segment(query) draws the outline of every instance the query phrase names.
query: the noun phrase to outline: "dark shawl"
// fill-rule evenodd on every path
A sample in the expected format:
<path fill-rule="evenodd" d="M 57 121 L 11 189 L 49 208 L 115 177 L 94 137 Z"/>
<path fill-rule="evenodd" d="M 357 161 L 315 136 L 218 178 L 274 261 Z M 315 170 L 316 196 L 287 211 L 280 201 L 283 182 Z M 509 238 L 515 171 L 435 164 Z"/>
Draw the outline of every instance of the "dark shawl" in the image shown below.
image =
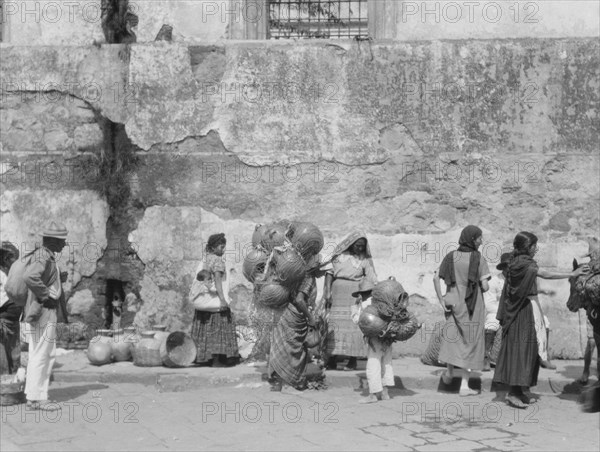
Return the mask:
<path fill-rule="evenodd" d="M 538 270 L 538 266 L 535 260 L 529 255 L 519 255 L 512 258 L 504 272 L 506 280 L 501 297 L 497 314 L 497 318 L 500 322 L 504 332 L 508 331 L 509 326 L 513 323 L 520 311 L 530 303 L 529 297 L 537 295 L 537 285 L 536 281 Z"/>
<path fill-rule="evenodd" d="M 467 290 L 465 296 L 465 300 L 469 313 L 469 317 L 472 317 L 474 310 L 479 288 L 479 267 L 481 256 L 474 243 L 477 238 L 482 235 L 481 229 L 476 226 L 470 225 L 464 228 L 459 239 L 459 246 L 458 251 L 470 253 Z M 444 258 L 439 270 L 439 275 L 444 281 L 447 286 L 451 287 L 456 285 L 456 278 L 454 268 L 454 252 L 450 252 Z"/>

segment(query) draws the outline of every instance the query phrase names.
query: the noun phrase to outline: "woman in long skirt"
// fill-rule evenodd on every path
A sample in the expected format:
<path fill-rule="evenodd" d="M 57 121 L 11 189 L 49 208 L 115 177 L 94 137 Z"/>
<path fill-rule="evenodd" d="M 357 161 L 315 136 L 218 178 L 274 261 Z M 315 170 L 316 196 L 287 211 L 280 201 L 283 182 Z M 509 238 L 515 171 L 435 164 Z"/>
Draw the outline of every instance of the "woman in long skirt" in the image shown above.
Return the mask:
<path fill-rule="evenodd" d="M 537 276 L 546 279 L 564 279 L 577 276 L 587 271 L 586 266 L 572 272 L 564 271 L 555 272 L 540 270 L 534 257 L 538 249 L 538 238 L 530 232 L 519 232 L 514 239 L 512 256 L 505 271 L 505 283 L 500 302 L 497 317 L 502 327 L 503 336 L 495 370 L 493 381 L 510 386 L 506 399 L 508 403 L 518 408 L 524 408 L 528 405 L 537 401 L 532 395 L 527 393 L 528 388 L 537 384 L 540 362 L 532 302 L 537 302 Z"/>
<path fill-rule="evenodd" d="M 225 291 L 227 275 L 225 263 L 223 257 L 226 244 L 225 234 L 210 235 L 206 248 L 206 254 L 203 268 L 199 268 L 198 274 L 201 270 L 206 270 L 210 275 L 209 281 L 214 284 L 220 303 L 220 307 L 213 310 L 196 310 L 192 326 L 191 334 L 197 346 L 196 364 L 210 364 L 214 367 L 220 367 L 233 364 L 239 356 L 236 331 L 233 316 L 226 299 L 228 295 Z"/>
<path fill-rule="evenodd" d="M 446 314 L 447 320 L 442 331 L 442 339 L 439 356 L 439 360 L 446 363 L 447 369 L 442 378 L 445 384 L 450 384 L 454 375 L 454 367 L 463 368 L 463 376 L 460 389 L 460 395 L 471 395 L 479 393 L 468 387 L 471 370 L 482 370 L 484 365 L 485 349 L 484 331 L 486 311 L 482 292 L 487 291 L 490 274 L 487 263 L 478 250 L 482 243 L 482 232 L 480 228 L 470 225 L 463 229 L 459 241 L 459 248 L 445 256 L 439 269 L 434 276 L 434 285 L 438 299 Z M 446 295 L 442 295 L 440 279 L 443 279 L 447 287 Z"/>
<path fill-rule="evenodd" d="M 332 256 L 331 268 L 327 271 L 324 287 L 324 300 L 329 313 L 329 331 L 327 339 L 327 350 L 329 357 L 327 369 L 336 369 L 337 355 L 344 355 L 350 357 L 344 370 L 355 370 L 357 365 L 357 357 L 367 357 L 367 348 L 362 333 L 358 327 L 352 320 L 352 308 L 355 302 L 352 293 L 356 292 L 360 281 L 364 278 L 376 285 L 377 277 L 366 235 L 356 230 L 344 238 L 337 246 Z"/>
<path fill-rule="evenodd" d="M 306 276 L 302 282 L 294 298 L 287 306 L 277 325 L 272 333 L 268 369 L 273 391 L 280 391 L 283 382 L 297 389 L 302 390 L 306 388 L 306 368 L 309 358 L 308 348 L 305 344 L 309 326 L 315 327 L 315 320 L 310 312 L 311 302 L 316 296 L 316 284 L 315 273 L 318 267 L 314 267 Z"/>

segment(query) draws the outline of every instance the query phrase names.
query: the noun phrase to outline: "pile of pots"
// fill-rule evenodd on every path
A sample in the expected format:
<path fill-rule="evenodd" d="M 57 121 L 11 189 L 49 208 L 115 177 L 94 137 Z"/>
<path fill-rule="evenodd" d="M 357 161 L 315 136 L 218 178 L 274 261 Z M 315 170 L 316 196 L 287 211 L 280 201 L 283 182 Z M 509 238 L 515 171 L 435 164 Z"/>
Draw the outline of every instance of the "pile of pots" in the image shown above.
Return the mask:
<path fill-rule="evenodd" d="M 295 291 L 306 275 L 308 264 L 316 257 L 323 247 L 324 243 L 323 235 L 316 225 L 306 222 L 291 222 L 286 220 L 266 225 L 257 225 L 252 237 L 252 249 L 245 257 L 243 265 L 243 273 L 247 280 L 254 284 L 256 295 L 256 302 L 265 307 L 276 309 L 284 307 L 290 300 L 291 294 Z"/>
<path fill-rule="evenodd" d="M 132 361 L 134 365 L 144 367 L 162 366 L 175 367 L 184 367 L 192 364 L 195 358 L 196 349 L 192 339 L 188 334 L 181 332 L 170 333 L 166 331 L 166 326 L 156 325 L 150 330 L 144 331 L 139 334 L 133 326 L 123 329 L 116 330 L 104 329 L 97 330 L 97 335 L 90 340 L 87 352 L 88 361 L 93 365 L 99 366 L 113 362 Z M 182 346 L 185 350 L 182 354 Z"/>

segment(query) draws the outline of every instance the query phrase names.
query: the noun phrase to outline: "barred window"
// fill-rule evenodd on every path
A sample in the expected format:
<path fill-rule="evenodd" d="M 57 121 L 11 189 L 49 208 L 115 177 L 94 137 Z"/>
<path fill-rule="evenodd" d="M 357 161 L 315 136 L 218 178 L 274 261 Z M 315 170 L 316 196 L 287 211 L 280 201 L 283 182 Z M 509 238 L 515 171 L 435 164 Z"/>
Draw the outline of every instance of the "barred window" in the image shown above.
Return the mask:
<path fill-rule="evenodd" d="M 368 37 L 367 6 L 367 0 L 269 0 L 269 38 L 274 39 L 303 38 L 314 38 L 337 39 L 342 38 L 359 39 Z"/>

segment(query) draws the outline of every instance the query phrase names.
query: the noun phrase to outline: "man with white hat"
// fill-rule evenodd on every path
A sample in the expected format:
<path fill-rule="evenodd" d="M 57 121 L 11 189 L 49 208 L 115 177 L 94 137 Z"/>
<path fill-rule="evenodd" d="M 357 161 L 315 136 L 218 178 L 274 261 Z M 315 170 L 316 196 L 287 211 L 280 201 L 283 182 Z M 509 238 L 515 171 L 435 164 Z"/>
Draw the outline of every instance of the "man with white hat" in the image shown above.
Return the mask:
<path fill-rule="evenodd" d="M 29 354 L 25 392 L 27 399 L 27 409 L 53 411 L 60 409 L 59 404 L 48 401 L 48 389 L 51 372 L 54 364 L 56 351 L 56 330 L 57 322 L 66 323 L 66 312 L 65 299 L 62 288 L 64 276 L 60 273 L 56 260 L 56 254 L 61 252 L 65 245 L 68 232 L 63 224 L 51 222 L 48 228 L 42 232 L 42 246 L 35 249 L 24 270 L 23 279 L 28 289 L 28 296 L 24 312 L 24 319 L 27 324 L 27 335 L 29 346 Z"/>

